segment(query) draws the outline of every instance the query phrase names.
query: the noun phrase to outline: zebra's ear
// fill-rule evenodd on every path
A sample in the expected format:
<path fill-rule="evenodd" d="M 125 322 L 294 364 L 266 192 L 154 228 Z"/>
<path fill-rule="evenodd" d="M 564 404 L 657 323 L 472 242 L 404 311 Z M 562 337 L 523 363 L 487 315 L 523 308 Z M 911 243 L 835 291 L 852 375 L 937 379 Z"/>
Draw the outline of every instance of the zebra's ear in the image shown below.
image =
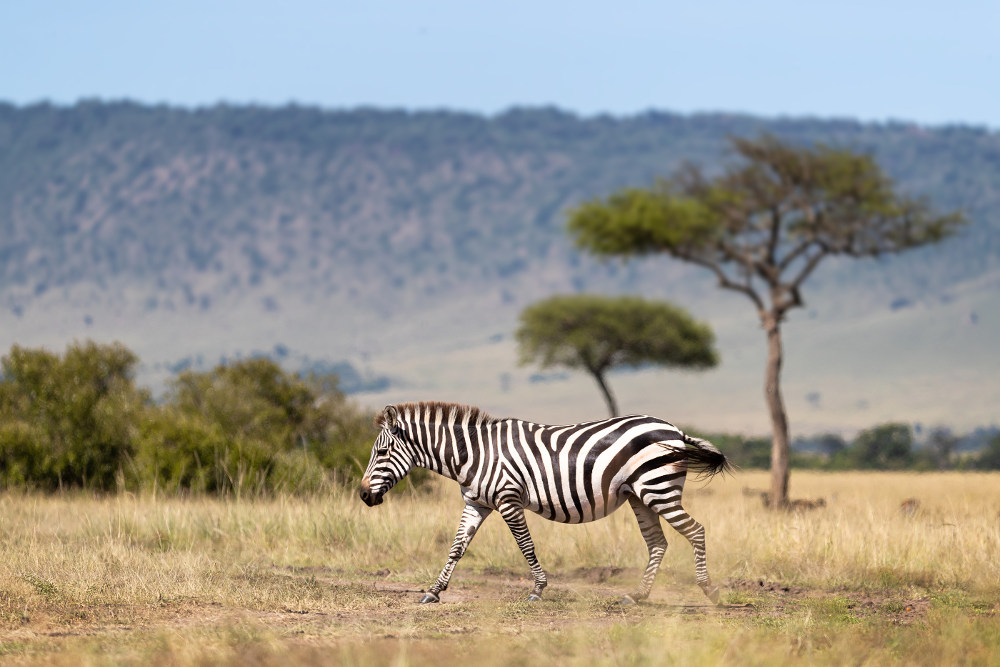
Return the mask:
<path fill-rule="evenodd" d="M 383 427 L 392 432 L 398 431 L 398 426 L 397 422 L 398 418 L 398 412 L 396 406 L 390 405 L 384 408 L 381 421 Z"/>

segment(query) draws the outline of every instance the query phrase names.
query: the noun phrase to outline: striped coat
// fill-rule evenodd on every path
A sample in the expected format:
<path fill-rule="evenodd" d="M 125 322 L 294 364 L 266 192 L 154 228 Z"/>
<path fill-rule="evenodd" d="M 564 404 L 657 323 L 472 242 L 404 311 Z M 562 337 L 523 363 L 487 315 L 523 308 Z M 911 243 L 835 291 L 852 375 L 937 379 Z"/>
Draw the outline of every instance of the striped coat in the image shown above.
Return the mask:
<path fill-rule="evenodd" d="M 386 407 L 376 420 L 379 430 L 359 493 L 368 506 L 380 504 L 385 494 L 415 466 L 423 467 L 459 482 L 466 505 L 446 565 L 422 602 L 437 602 L 448 585 L 452 572 L 484 519 L 496 510 L 513 534 L 532 571 L 535 585 L 529 599 L 539 600 L 548 581 L 537 560 L 524 515 L 526 509 L 551 520 L 566 523 L 582 523 L 606 517 L 627 502 L 635 514 L 649 551 L 649 560 L 639 588 L 627 600 L 646 599 L 667 545 L 660 522 L 661 517 L 690 541 L 694 550 L 696 581 L 714 602 L 719 596 L 707 573 L 704 528 L 683 509 L 680 498 L 688 471 L 711 476 L 730 467 L 724 455 L 708 442 L 688 436 L 667 422 L 649 416 L 628 416 L 564 426 L 550 426 L 514 419 L 496 419 L 474 407 L 442 403 L 410 403 Z"/>

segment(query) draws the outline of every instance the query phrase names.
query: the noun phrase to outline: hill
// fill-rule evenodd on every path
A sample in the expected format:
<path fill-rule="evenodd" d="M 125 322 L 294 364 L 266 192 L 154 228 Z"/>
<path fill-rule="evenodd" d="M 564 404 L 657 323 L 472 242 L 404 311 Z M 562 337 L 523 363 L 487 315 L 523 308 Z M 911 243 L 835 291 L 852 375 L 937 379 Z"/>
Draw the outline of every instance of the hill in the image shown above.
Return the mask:
<path fill-rule="evenodd" d="M 829 143 L 870 152 L 905 191 L 927 195 L 942 209 L 963 208 L 972 221 L 965 233 L 945 244 L 883 261 L 837 262 L 823 267 L 804 293 L 809 309 L 796 314 L 788 331 L 788 391 L 793 429 L 853 429 L 884 419 L 971 425 L 994 422 L 999 396 L 995 347 L 1000 309 L 1000 135 L 976 128 L 857 123 L 849 120 L 767 119 L 725 114 L 684 116 L 656 111 L 632 117 L 580 117 L 554 109 L 516 109 L 491 117 L 460 113 L 219 106 L 195 110 L 85 101 L 72 107 L 0 105 L 0 350 L 15 342 L 61 348 L 72 338 L 121 339 L 145 362 L 140 378 L 157 388 L 178 366 L 210 367 L 220 359 L 265 352 L 292 367 L 337 367 L 365 402 L 426 398 L 454 399 L 545 421 L 581 419 L 601 412 L 600 398 L 585 377 L 538 374 L 516 367 L 511 334 L 520 308 L 551 293 L 570 291 L 633 292 L 675 300 L 716 326 L 724 359 L 719 371 L 692 377 L 646 371 L 612 378 L 626 410 L 654 412 L 684 423 L 763 431 L 767 425 L 760 394 L 763 342 L 750 307 L 715 288 L 710 275 L 666 260 L 601 265 L 572 251 L 563 229 L 567 207 L 626 185 L 646 184 L 689 160 L 718 166 L 726 158 L 726 136 L 770 132 L 795 141 Z"/>

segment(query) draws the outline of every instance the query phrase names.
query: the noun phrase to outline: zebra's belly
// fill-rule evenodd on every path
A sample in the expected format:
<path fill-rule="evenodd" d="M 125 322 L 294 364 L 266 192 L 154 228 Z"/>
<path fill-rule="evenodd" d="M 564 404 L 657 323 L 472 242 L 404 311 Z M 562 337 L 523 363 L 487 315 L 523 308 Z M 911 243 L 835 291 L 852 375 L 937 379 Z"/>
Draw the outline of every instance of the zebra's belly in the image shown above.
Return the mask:
<path fill-rule="evenodd" d="M 604 501 L 595 497 L 595 502 L 591 505 L 585 498 L 581 508 L 577 508 L 573 503 L 543 503 L 535 499 L 529 500 L 525 508 L 547 519 L 562 523 L 585 523 L 601 519 L 611 514 L 621 507 L 627 501 L 627 493 L 624 488 L 615 493 L 609 494 L 609 498 Z"/>

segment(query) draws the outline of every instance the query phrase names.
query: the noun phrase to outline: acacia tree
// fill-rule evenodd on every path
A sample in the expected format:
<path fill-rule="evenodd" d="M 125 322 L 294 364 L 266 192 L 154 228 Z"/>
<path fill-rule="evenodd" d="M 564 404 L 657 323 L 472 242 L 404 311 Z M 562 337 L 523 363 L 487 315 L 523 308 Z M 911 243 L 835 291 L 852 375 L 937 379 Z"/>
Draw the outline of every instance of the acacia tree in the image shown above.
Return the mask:
<path fill-rule="evenodd" d="M 755 140 L 732 139 L 738 161 L 711 179 L 694 165 L 685 166 L 675 176 L 648 189 L 624 189 L 605 199 L 587 202 L 570 212 L 569 231 L 579 247 L 600 256 L 630 257 L 663 253 L 712 270 L 722 287 L 743 294 L 753 303 L 768 341 L 765 381 L 765 394 L 773 429 L 771 468 L 771 507 L 785 507 L 788 501 L 789 457 L 788 423 L 780 389 L 782 358 L 781 325 L 790 309 L 802 306 L 801 286 L 826 256 L 874 257 L 936 242 L 953 233 L 964 220 L 959 213 L 936 214 L 925 200 L 900 195 L 870 156 L 821 145 L 810 148 L 794 147 L 768 135 Z"/>
<path fill-rule="evenodd" d="M 585 370 L 593 376 L 605 399 L 611 416 L 619 416 L 618 406 L 605 376 L 609 370 L 619 367 L 635 367 L 646 364 L 693 369 L 708 368 L 717 365 L 718 357 L 713 345 L 714 335 L 709 326 L 696 321 L 682 309 L 667 303 L 646 301 L 636 297 L 606 297 L 594 295 L 554 296 L 532 305 L 522 311 L 519 328 L 516 333 L 522 364 L 537 362 L 543 367 L 561 366 Z"/>

